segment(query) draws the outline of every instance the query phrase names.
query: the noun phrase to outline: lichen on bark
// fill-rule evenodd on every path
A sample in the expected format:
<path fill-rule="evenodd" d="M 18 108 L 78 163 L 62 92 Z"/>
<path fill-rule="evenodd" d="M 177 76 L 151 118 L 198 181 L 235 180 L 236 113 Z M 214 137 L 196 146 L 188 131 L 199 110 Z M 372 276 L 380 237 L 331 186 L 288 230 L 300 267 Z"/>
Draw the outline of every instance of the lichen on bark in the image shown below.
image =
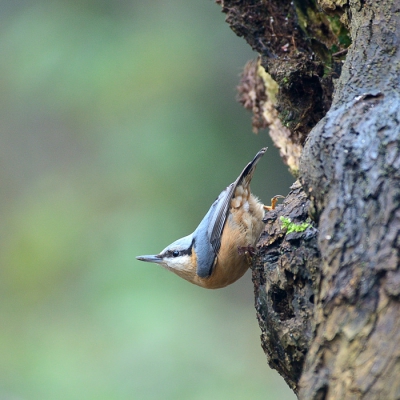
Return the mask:
<path fill-rule="evenodd" d="M 290 130 L 292 143 L 303 145 L 309 132 L 325 114 L 329 108 L 332 100 L 333 80 L 339 77 L 342 62 L 341 58 L 332 56 L 350 44 L 347 29 L 337 16 L 328 16 L 320 12 L 318 5 L 312 0 L 295 1 L 283 0 L 256 1 L 248 0 L 218 0 L 217 3 L 221 4 L 223 12 L 227 14 L 226 20 L 234 32 L 239 36 L 243 36 L 253 49 L 261 55 L 261 64 L 277 83 L 279 87 L 275 106 L 282 124 Z"/>
<path fill-rule="evenodd" d="M 258 133 L 259 129 L 268 128 L 275 145 L 279 149 L 282 159 L 288 166 L 293 175 L 297 176 L 299 168 L 299 162 L 302 149 L 302 145 L 293 140 L 291 131 L 283 125 L 276 108 L 278 91 L 279 88 L 277 84 L 265 70 L 259 59 L 249 61 L 244 68 L 238 88 L 238 99 L 246 109 L 252 111 L 253 115 L 252 124 L 254 133 Z"/>

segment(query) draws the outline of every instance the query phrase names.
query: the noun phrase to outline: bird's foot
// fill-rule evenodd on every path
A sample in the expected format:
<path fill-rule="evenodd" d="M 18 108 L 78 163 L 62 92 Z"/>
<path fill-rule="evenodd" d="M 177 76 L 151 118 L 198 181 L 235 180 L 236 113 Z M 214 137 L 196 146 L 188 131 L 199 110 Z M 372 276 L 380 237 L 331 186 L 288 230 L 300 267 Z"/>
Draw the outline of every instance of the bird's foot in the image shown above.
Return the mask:
<path fill-rule="evenodd" d="M 265 206 L 263 206 L 265 210 L 270 211 L 275 209 L 277 203 L 279 198 L 285 198 L 285 196 L 279 195 L 275 195 L 271 200 L 271 205 L 269 206 L 263 205 Z"/>
<path fill-rule="evenodd" d="M 254 256 L 256 250 L 255 249 L 253 246 L 248 246 L 240 247 L 239 245 L 238 249 L 238 253 L 241 255 L 246 254 L 252 257 L 253 256 Z"/>

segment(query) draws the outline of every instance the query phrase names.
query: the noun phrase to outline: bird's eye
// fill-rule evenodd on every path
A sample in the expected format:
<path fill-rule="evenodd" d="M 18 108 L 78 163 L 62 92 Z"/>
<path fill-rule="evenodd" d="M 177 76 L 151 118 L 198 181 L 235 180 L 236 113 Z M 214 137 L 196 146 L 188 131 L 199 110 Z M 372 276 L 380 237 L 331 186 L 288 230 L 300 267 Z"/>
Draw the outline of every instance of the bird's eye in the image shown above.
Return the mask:
<path fill-rule="evenodd" d="M 173 257 L 178 257 L 179 255 L 179 251 L 175 250 L 174 252 L 173 250 L 173 254 L 172 252 Z"/>

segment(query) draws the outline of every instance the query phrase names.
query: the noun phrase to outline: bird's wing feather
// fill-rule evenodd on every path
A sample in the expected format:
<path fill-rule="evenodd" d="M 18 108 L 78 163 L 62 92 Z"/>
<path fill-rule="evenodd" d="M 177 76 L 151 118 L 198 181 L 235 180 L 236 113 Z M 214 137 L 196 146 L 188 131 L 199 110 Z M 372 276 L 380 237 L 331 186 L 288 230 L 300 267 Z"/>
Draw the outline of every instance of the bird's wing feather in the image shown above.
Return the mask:
<path fill-rule="evenodd" d="M 215 202 L 216 204 L 215 210 L 211 216 L 209 226 L 208 233 L 208 237 L 211 244 L 216 254 L 217 254 L 220 248 L 221 242 L 221 234 L 223 230 L 229 210 L 230 206 L 230 202 L 234 193 L 234 192 L 237 185 L 235 181 L 227 187 L 219 196 Z"/>
<path fill-rule="evenodd" d="M 211 275 L 215 259 L 217 255 L 220 245 L 211 242 L 210 237 L 210 228 L 214 227 L 217 222 L 222 222 L 225 220 L 218 216 L 223 215 L 223 213 L 227 203 L 229 207 L 229 193 L 227 193 L 232 186 L 234 185 L 232 184 L 221 193 L 211 206 L 208 212 L 199 225 L 193 234 L 195 238 L 194 246 L 197 256 L 197 275 L 202 278 L 206 278 Z"/>

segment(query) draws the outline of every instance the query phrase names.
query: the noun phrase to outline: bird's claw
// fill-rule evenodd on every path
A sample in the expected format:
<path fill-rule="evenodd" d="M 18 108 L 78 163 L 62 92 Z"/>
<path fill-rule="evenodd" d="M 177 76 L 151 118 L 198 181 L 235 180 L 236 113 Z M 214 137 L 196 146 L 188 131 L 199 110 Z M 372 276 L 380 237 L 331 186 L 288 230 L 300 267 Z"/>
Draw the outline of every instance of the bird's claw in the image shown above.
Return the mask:
<path fill-rule="evenodd" d="M 264 205 L 263 208 L 268 211 L 274 210 L 278 201 L 279 198 L 285 198 L 285 196 L 279 195 L 275 195 L 271 200 L 271 205 L 269 206 Z"/>
<path fill-rule="evenodd" d="M 246 246 L 242 247 L 238 247 L 238 252 L 240 255 L 247 254 L 251 256 L 254 256 L 255 252 L 255 248 L 251 246 Z"/>

